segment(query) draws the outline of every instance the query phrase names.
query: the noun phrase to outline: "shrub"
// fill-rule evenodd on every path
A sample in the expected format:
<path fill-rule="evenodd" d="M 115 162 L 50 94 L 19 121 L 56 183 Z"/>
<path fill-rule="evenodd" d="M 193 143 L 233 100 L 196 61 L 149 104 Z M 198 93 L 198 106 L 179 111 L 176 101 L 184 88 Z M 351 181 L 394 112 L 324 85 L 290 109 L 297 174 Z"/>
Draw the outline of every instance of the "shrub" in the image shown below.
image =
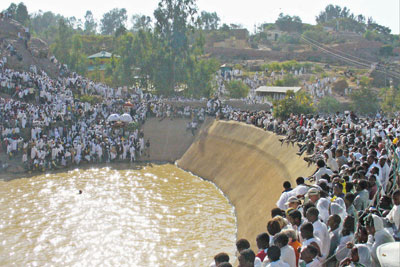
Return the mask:
<path fill-rule="evenodd" d="M 225 83 L 226 88 L 229 93 L 229 96 L 233 98 L 242 98 L 247 97 L 249 91 L 249 87 L 243 82 L 239 80 L 232 80 L 232 81 Z"/>
<path fill-rule="evenodd" d="M 297 92 L 296 94 L 292 91 L 288 91 L 284 99 L 273 102 L 273 112 L 274 116 L 283 119 L 289 118 L 290 114 L 309 114 L 314 112 L 313 102 L 310 95 L 302 91 Z"/>
<path fill-rule="evenodd" d="M 79 98 L 80 101 L 83 102 L 87 102 L 91 104 L 91 105 L 102 102 L 102 97 L 94 95 L 81 95 Z"/>
<path fill-rule="evenodd" d="M 343 94 L 346 88 L 348 88 L 348 84 L 346 80 L 342 79 L 337 81 L 333 84 L 333 89 L 336 93 Z"/>
<path fill-rule="evenodd" d="M 288 74 L 284 76 L 282 80 L 276 80 L 274 83 L 275 86 L 297 86 L 299 83 L 299 79 L 295 77 L 291 74 Z"/>
<path fill-rule="evenodd" d="M 343 108 L 341 104 L 336 98 L 328 96 L 322 98 L 318 105 L 318 112 L 330 114 L 343 110 Z"/>

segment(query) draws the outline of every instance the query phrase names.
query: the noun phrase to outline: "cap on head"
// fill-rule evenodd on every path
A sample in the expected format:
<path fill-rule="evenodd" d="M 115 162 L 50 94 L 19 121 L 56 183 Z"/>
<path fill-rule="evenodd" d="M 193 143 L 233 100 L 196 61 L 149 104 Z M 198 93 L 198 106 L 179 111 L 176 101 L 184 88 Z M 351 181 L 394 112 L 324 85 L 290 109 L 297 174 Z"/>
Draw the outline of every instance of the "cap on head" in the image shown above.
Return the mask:
<path fill-rule="evenodd" d="M 308 190 L 308 195 L 310 196 L 315 195 L 319 195 L 320 192 L 319 191 L 317 188 L 312 188 Z"/>
<path fill-rule="evenodd" d="M 291 196 L 285 204 L 285 205 L 289 205 L 291 203 L 298 203 L 299 201 L 299 199 L 295 196 Z"/>

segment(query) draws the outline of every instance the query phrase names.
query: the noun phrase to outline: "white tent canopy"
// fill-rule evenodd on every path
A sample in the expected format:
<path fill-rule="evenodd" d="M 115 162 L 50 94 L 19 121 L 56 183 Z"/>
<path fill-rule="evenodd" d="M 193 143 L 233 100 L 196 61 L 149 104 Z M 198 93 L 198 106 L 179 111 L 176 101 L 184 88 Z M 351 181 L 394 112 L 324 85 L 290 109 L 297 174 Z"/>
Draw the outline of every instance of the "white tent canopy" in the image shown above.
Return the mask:
<path fill-rule="evenodd" d="M 117 114 L 111 114 L 107 119 L 107 121 L 111 122 L 115 121 L 119 121 L 120 120 L 120 116 Z"/>
<path fill-rule="evenodd" d="M 132 118 L 130 114 L 124 113 L 126 114 L 123 114 L 121 115 L 119 120 L 123 122 L 128 122 L 126 123 L 132 122 L 133 119 Z"/>

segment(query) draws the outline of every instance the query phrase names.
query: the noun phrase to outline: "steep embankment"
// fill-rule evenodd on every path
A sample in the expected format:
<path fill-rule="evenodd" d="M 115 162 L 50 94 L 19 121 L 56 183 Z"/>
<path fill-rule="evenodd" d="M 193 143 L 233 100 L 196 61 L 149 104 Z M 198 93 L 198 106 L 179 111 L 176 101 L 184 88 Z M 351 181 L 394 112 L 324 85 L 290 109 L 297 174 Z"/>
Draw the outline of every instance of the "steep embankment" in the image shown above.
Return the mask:
<path fill-rule="evenodd" d="M 146 120 L 146 122 L 143 127 L 144 135 L 146 140 L 150 139 L 150 158 L 143 157 L 142 160 L 157 161 L 162 161 L 173 162 L 182 157 L 193 142 L 195 138 L 190 131 L 186 131 L 186 124 L 192 120 L 186 119 L 174 119 L 172 120 L 167 118 L 160 121 L 160 118 L 151 118 Z M 202 124 L 207 124 L 209 120 L 207 120 Z"/>
<path fill-rule="evenodd" d="M 252 244 L 252 248 L 256 250 L 255 239 L 258 234 L 266 231 L 266 223 L 270 217 L 270 213 L 281 193 L 283 181 L 288 180 L 295 184 L 295 179 L 299 176 L 307 176 L 311 174 L 313 168 L 308 168 L 306 163 L 296 155 L 297 147 L 287 146 L 285 143 L 282 147 L 277 136 L 256 127 L 234 122 L 214 121 L 210 126 L 205 128 L 181 159 L 177 163 L 180 167 L 215 183 L 227 196 L 235 207 L 238 221 L 238 238 L 247 238 Z"/>

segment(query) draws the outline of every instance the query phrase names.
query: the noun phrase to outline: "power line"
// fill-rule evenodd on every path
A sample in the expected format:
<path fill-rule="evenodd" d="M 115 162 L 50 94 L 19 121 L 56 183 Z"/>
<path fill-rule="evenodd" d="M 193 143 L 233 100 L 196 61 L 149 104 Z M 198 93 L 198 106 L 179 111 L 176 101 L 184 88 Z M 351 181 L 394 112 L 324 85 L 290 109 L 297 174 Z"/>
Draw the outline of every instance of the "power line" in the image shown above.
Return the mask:
<path fill-rule="evenodd" d="M 335 53 L 341 53 L 348 57 L 351 57 L 356 59 L 359 61 L 364 61 L 365 64 L 365 62 L 368 64 L 372 65 L 376 63 L 377 62 L 374 62 L 364 59 L 351 55 L 339 50 L 337 50 L 333 48 L 329 47 L 330 50 L 333 50 L 337 52 Z M 326 49 L 328 49 L 326 45 L 319 43 L 319 42 L 308 37 L 302 36 L 305 38 L 309 41 L 319 45 L 325 48 Z M 389 72 L 395 76 L 400 75 L 400 72 L 396 72 L 396 71 L 389 70 Z M 387 71 L 386 67 L 384 70 L 385 71 Z"/>
<path fill-rule="evenodd" d="M 353 64 L 356 65 L 364 67 L 371 68 L 371 65 L 364 63 L 358 61 L 341 55 L 328 50 L 323 47 L 319 45 L 314 43 L 315 41 L 306 37 L 302 36 L 301 35 L 301 39 L 305 41 L 307 43 L 319 49 L 324 52 L 342 60 Z M 387 71 L 385 67 L 384 71 L 380 70 L 379 68 L 375 68 L 376 71 L 384 74 L 387 75 L 389 74 L 390 76 L 395 78 L 400 79 L 400 74 L 396 72 L 388 71 Z"/>

